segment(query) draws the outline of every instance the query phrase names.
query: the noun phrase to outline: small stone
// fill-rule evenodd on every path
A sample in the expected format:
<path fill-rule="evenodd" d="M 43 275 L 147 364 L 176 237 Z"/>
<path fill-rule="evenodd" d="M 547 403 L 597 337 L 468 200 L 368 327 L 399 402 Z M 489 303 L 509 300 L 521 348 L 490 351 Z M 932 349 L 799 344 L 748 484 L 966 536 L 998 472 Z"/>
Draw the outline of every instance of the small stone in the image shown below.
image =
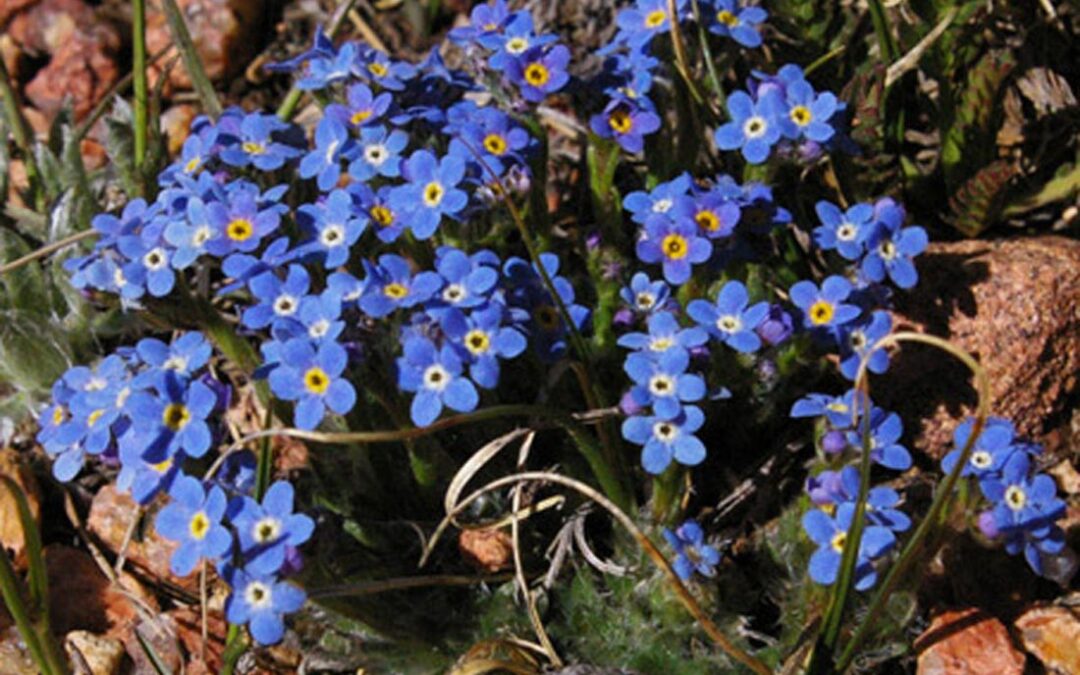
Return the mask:
<path fill-rule="evenodd" d="M 483 572 L 492 573 L 507 568 L 512 564 L 513 552 L 511 537 L 501 529 L 488 528 L 490 529 L 464 530 L 460 533 L 458 542 L 460 551 L 466 562 Z"/>
<path fill-rule="evenodd" d="M 196 114 L 196 106 L 189 104 L 180 104 L 168 108 L 161 116 L 160 127 L 167 139 L 169 156 L 175 156 L 180 154 L 183 144 L 189 135 L 190 125 Z"/>
<path fill-rule="evenodd" d="M 1045 607 L 1032 609 L 1021 615 L 1014 623 L 1022 643 L 1027 651 L 1037 657 L 1045 666 L 1051 672 L 1069 675 L 1080 673 L 1080 618 L 1070 609 L 1063 607 Z"/>
<path fill-rule="evenodd" d="M 42 0 L 24 5 L 21 11 L 13 12 L 6 33 L 22 50 L 36 56 L 53 54 L 77 33 L 96 33 L 103 37 L 111 37 L 113 49 L 119 49 L 119 36 L 113 27 L 97 20 L 94 10 L 83 0 Z"/>
<path fill-rule="evenodd" d="M 918 261 L 920 283 L 913 291 L 897 294 L 896 329 L 923 332 L 947 338 L 977 357 L 989 374 L 992 413 L 1012 420 L 1021 436 L 1042 443 L 1051 455 L 1073 443 L 1067 417 L 1080 386 L 1080 242 L 1054 235 L 998 241 L 975 240 L 933 244 Z M 905 343 L 874 393 L 875 401 L 901 414 L 915 447 L 938 459 L 951 449 L 954 426 L 975 410 L 976 398 L 969 371 L 952 357 L 929 347 Z"/>
<path fill-rule="evenodd" d="M 12 16 L 32 5 L 36 4 L 40 0 L 0 0 L 0 27 L 4 26 Z"/>
<path fill-rule="evenodd" d="M 258 33 L 263 11 L 262 3 L 257 0 L 176 0 L 209 79 L 216 82 L 222 81 L 241 71 L 256 49 L 258 42 Z M 152 2 L 148 8 L 147 25 L 147 48 L 150 53 L 155 53 L 173 44 L 166 17 L 158 2 Z M 178 63 L 169 73 L 169 85 L 180 90 L 192 89 L 192 82 L 183 63 Z M 167 63 L 176 53 L 171 49 L 158 63 Z"/>
<path fill-rule="evenodd" d="M 93 498 L 86 526 L 104 547 L 118 554 L 138 507 L 128 494 L 119 492 L 113 485 L 104 485 Z M 161 538 L 152 527 L 136 528 L 137 533 L 128 544 L 125 553 L 127 564 L 144 574 L 169 581 L 194 594 L 198 591 L 198 573 L 193 573 L 187 577 L 179 578 L 172 574 L 169 567 L 169 561 L 178 544 Z"/>
<path fill-rule="evenodd" d="M 59 47 L 45 68 L 38 72 L 25 89 L 26 97 L 36 107 L 50 117 L 55 115 L 62 107 L 66 99 L 70 98 L 76 120 L 84 118 L 109 91 L 119 78 L 119 70 L 112 49 L 98 36 L 76 33 Z"/>
<path fill-rule="evenodd" d="M 71 631 L 65 639 L 65 648 L 73 663 L 81 663 L 89 669 L 91 675 L 116 675 L 121 672 L 125 651 L 123 643 L 118 640 L 83 631 Z"/>
<path fill-rule="evenodd" d="M 0 546 L 14 554 L 15 565 L 17 569 L 25 569 L 26 562 L 24 533 L 15 498 L 5 487 L 0 486 Z M 26 465 L 22 455 L 11 448 L 0 449 L 0 475 L 8 477 L 21 487 L 35 523 L 40 523 L 40 495 L 37 483 L 32 473 Z"/>
<path fill-rule="evenodd" d="M 175 632 L 175 626 L 168 614 L 151 619 L 144 619 L 120 637 L 129 656 L 134 665 L 130 672 L 137 673 L 154 673 L 158 670 L 147 651 L 151 650 L 166 668 L 166 672 L 180 672 L 185 662 Z M 146 646 L 138 638 L 141 637 Z"/>
<path fill-rule="evenodd" d="M 38 675 L 39 671 L 17 629 L 12 625 L 0 631 L 0 675 Z"/>
<path fill-rule="evenodd" d="M 994 617 L 979 609 L 970 608 L 961 610 L 944 612 L 933 619 L 930 626 L 915 642 L 915 648 L 918 653 L 917 670 L 918 675 L 983 675 L 987 673 L 998 675 L 1020 675 L 1024 672 L 1025 656 L 1015 648 L 1004 625 Z"/>

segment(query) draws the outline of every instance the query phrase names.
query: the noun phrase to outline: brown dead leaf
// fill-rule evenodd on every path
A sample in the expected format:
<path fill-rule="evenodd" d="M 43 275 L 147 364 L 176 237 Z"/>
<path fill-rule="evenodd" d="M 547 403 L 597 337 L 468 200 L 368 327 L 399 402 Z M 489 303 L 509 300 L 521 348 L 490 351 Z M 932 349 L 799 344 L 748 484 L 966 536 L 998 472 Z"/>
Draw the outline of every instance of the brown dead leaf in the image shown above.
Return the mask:
<path fill-rule="evenodd" d="M 5 489 L 0 488 L 0 545 L 14 554 L 16 569 L 25 569 L 26 562 L 25 553 L 25 540 L 15 498 Z M 11 448 L 0 449 L 0 474 L 9 477 L 21 487 L 26 496 L 29 507 L 35 523 L 40 523 L 40 493 L 36 480 L 19 453 Z"/>
<path fill-rule="evenodd" d="M 458 542 L 460 551 L 463 557 L 470 565 L 483 572 L 493 573 L 510 567 L 513 557 L 513 550 L 511 538 L 505 531 L 498 529 L 480 529 L 478 530 L 464 530 L 460 533 Z"/>

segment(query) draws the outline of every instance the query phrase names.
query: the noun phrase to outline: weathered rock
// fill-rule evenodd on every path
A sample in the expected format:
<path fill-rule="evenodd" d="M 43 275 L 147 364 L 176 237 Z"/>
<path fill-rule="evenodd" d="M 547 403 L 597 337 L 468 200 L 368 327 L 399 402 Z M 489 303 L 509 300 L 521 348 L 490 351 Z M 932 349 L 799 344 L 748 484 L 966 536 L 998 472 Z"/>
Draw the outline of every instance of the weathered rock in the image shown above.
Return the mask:
<path fill-rule="evenodd" d="M 8 15 L 12 18 L 5 32 L 22 50 L 36 56 L 52 54 L 78 33 L 93 34 L 112 38 L 114 50 L 119 47 L 119 35 L 112 27 L 98 22 L 93 9 L 83 0 L 41 0 L 33 3 L 24 3 L 22 7 Z"/>
<path fill-rule="evenodd" d="M 112 485 L 106 485 L 100 489 L 93 499 L 87 522 L 88 529 L 98 539 L 100 544 L 116 553 L 122 547 L 125 536 L 137 511 L 137 506 L 129 495 L 120 492 Z M 198 573 L 193 573 L 187 577 L 179 578 L 172 574 L 169 568 L 169 561 L 178 544 L 161 538 L 150 525 L 131 538 L 125 550 L 126 563 L 143 574 L 173 583 L 192 593 L 197 593 Z"/>
<path fill-rule="evenodd" d="M 25 89 L 26 96 L 38 109 L 50 116 L 58 112 L 66 99 L 70 97 L 76 120 L 84 118 L 107 93 L 119 78 L 119 70 L 114 56 L 114 52 L 104 40 L 94 35 L 76 33 L 59 47 L 46 67 L 39 71 Z"/>
<path fill-rule="evenodd" d="M 1046 607 L 1031 609 L 1020 616 L 1014 623 L 1020 639 L 1026 650 L 1035 656 L 1045 665 L 1049 672 L 1072 675 L 1080 672 L 1080 618 L 1072 611 L 1065 607 Z"/>
<path fill-rule="evenodd" d="M 929 628 L 914 643 L 918 653 L 917 672 L 921 675 L 982 675 L 988 673 L 999 675 L 1020 675 L 1024 672 L 1025 658 L 1014 646 L 1004 625 L 994 617 L 978 609 L 970 608 L 962 610 L 944 612 L 933 619 Z"/>
<path fill-rule="evenodd" d="M 190 130 L 190 125 L 197 113 L 195 106 L 190 104 L 179 104 L 169 108 L 161 115 L 160 124 L 161 131 L 166 135 L 169 155 L 174 156 L 179 155 Z"/>
<path fill-rule="evenodd" d="M 13 625 L 0 632 L 0 675 L 37 675 L 39 672 L 18 631 Z"/>
<path fill-rule="evenodd" d="M 85 630 L 93 633 L 119 637 L 129 632 L 138 619 L 137 603 L 142 604 L 148 611 L 157 612 L 156 600 L 129 575 L 123 575 L 118 581 L 124 588 L 113 587 L 88 553 L 58 544 L 51 544 L 44 550 L 50 593 L 50 617 L 54 632 L 63 635 L 75 630 Z"/>
<path fill-rule="evenodd" d="M 209 78 L 214 81 L 220 81 L 241 71 L 257 48 L 257 41 L 263 7 L 259 0 L 177 0 L 177 4 L 186 21 L 187 27 Z M 165 15 L 157 1 L 148 6 L 147 27 L 147 50 L 155 54 L 173 43 Z M 169 73 L 169 85 L 182 90 L 191 89 L 192 82 L 183 64 L 179 63 Z M 158 63 L 167 63 L 176 52 L 170 50 Z"/>
<path fill-rule="evenodd" d="M 5 488 L 0 485 L 0 546 L 13 553 L 16 567 L 22 570 L 25 566 L 25 539 L 15 497 Z M 37 483 L 29 469 L 25 464 L 21 455 L 11 448 L 0 449 L 0 475 L 8 477 L 21 487 L 35 523 L 40 523 L 40 496 Z"/>
<path fill-rule="evenodd" d="M 118 675 L 122 669 L 125 655 L 124 644 L 119 640 L 98 635 L 84 631 L 73 631 L 65 637 L 65 648 L 73 663 L 80 663 L 89 669 L 91 675 Z M 85 671 L 77 669 L 79 673 Z"/>
<path fill-rule="evenodd" d="M 991 381 L 992 413 L 1013 420 L 1021 435 L 1043 443 L 1051 453 L 1070 445 L 1069 414 L 1078 389 L 1080 370 L 1080 242 L 1059 237 L 1046 236 L 998 241 L 969 241 L 935 244 L 919 260 L 920 284 L 911 292 L 898 294 L 896 326 L 946 337 L 978 357 Z M 916 447 L 938 459 L 950 449 L 954 426 L 975 409 L 976 398 L 969 372 L 952 357 L 928 347 L 904 344 L 874 396 L 877 402 L 900 413 Z"/>
<path fill-rule="evenodd" d="M 463 557 L 470 565 L 483 572 L 493 573 L 512 565 L 513 553 L 511 537 L 505 531 L 498 529 L 480 529 L 478 530 L 463 530 L 459 536 L 459 549 Z"/>
<path fill-rule="evenodd" d="M 0 0 L 0 27 L 4 26 L 12 16 L 32 5 L 37 3 L 40 0 Z"/>
<path fill-rule="evenodd" d="M 131 673 L 154 673 L 159 671 L 139 639 L 139 636 L 145 642 L 169 672 L 180 672 L 185 662 L 178 641 L 175 636 L 175 627 L 169 617 L 167 615 L 143 620 L 120 637 L 128 655 L 134 664 Z"/>

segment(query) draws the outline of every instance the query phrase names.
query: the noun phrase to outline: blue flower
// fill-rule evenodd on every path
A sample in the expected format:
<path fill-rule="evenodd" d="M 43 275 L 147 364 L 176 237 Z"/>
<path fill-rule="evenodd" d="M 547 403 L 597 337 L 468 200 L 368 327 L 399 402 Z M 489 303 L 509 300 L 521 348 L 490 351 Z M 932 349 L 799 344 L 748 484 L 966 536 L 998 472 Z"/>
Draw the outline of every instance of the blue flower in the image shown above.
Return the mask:
<path fill-rule="evenodd" d="M 710 32 L 726 37 L 729 37 L 745 47 L 752 48 L 760 46 L 762 41 L 757 25 L 761 23 L 768 17 L 768 13 L 760 7 L 741 7 L 738 0 L 712 0 L 712 21 L 708 24 Z"/>
<path fill-rule="evenodd" d="M 548 95 L 561 89 L 569 80 L 569 75 L 566 70 L 570 60 L 570 51 L 564 45 L 556 45 L 546 51 L 539 47 L 532 48 L 506 64 L 505 71 L 510 81 L 519 87 L 522 97 L 529 102 L 538 103 L 544 100 Z"/>
<path fill-rule="evenodd" d="M 549 361 L 562 356 L 567 347 L 566 340 L 569 330 L 553 298 L 544 283 L 537 268 L 527 261 L 517 257 L 510 257 L 503 266 L 504 277 L 507 281 L 509 303 L 514 311 L 522 310 L 527 316 L 526 324 L 533 338 L 535 347 L 543 359 Z M 541 253 L 540 262 L 576 330 L 581 330 L 590 316 L 589 309 L 575 302 L 575 292 L 572 284 L 564 277 L 558 275 L 560 263 L 558 257 L 551 253 Z"/>
<path fill-rule="evenodd" d="M 1001 471 L 1012 455 L 1019 451 L 1024 451 L 1023 446 L 1014 443 L 1016 431 L 1011 421 L 998 417 L 991 417 L 974 443 L 968 462 L 961 471 L 961 476 L 974 476 L 980 483 L 1000 477 Z M 953 437 L 954 449 L 945 455 L 941 462 L 942 470 L 947 473 L 952 471 L 974 428 L 974 418 L 969 418 L 956 427 Z"/>
<path fill-rule="evenodd" d="M 206 252 L 206 243 L 222 234 L 211 225 L 205 202 L 197 197 L 192 197 L 187 201 L 185 218 L 171 220 L 166 227 L 163 234 L 165 241 L 175 248 L 171 258 L 171 264 L 175 269 L 182 270 L 190 266 L 202 255 Z"/>
<path fill-rule="evenodd" d="M 637 0 L 633 7 L 622 10 L 616 15 L 616 23 L 619 28 L 619 34 L 614 39 L 624 43 L 632 49 L 637 49 L 646 45 L 652 40 L 655 35 L 666 33 L 670 28 L 670 18 L 668 14 L 668 0 Z M 684 13 L 686 1 L 681 0 L 675 4 L 677 14 Z"/>
<path fill-rule="evenodd" d="M 429 310 L 435 315 L 445 308 L 471 309 L 487 303 L 499 280 L 498 268 L 474 259 L 457 249 L 442 246 L 437 252 L 436 269 L 445 283 L 429 304 Z"/>
<path fill-rule="evenodd" d="M 474 310 L 467 316 L 459 310 L 449 310 L 440 323 L 447 336 L 463 361 L 469 364 L 469 376 L 478 386 L 491 390 L 497 386 L 500 374 L 499 359 L 509 359 L 518 356 L 527 346 L 527 340 L 515 327 L 503 325 L 505 309 L 501 304 L 493 303 L 481 308 Z"/>
<path fill-rule="evenodd" d="M 393 95 L 386 91 L 375 96 L 367 85 L 362 83 L 353 83 L 346 89 L 346 105 L 334 103 L 326 107 L 325 112 L 326 116 L 333 116 L 347 126 L 361 129 L 378 121 L 388 110 L 393 100 Z"/>
<path fill-rule="evenodd" d="M 409 137 L 404 131 L 396 130 L 389 133 L 383 125 L 362 128 L 356 159 L 349 164 L 348 171 L 350 176 L 357 181 L 365 181 L 375 176 L 396 177 L 400 175 L 400 153 L 408 144 Z"/>
<path fill-rule="evenodd" d="M 208 386 L 197 380 L 189 382 L 168 370 L 156 386 L 157 396 L 145 391 L 133 393 L 127 401 L 127 408 L 136 431 L 145 436 L 144 458 L 155 463 L 163 461 L 181 450 L 188 456 L 198 459 L 206 453 L 212 443 L 212 436 L 206 420 L 217 404 L 217 396 Z"/>
<path fill-rule="evenodd" d="M 776 90 L 769 90 L 755 102 L 746 92 L 736 91 L 728 98 L 727 107 L 731 121 L 716 129 L 715 141 L 720 150 L 731 150 L 740 149 L 744 158 L 752 164 L 763 163 L 768 157 L 772 147 L 781 137 L 780 117 L 784 106 Z"/>
<path fill-rule="evenodd" d="M 390 194 L 390 205 L 397 212 L 404 214 L 415 237 L 422 240 L 431 237 L 438 227 L 444 214 L 454 216 L 467 205 L 468 198 L 465 192 L 457 188 L 464 176 L 465 164 L 462 158 L 451 153 L 439 160 L 430 151 L 420 150 L 412 154 L 402 167 L 402 174 L 408 184 L 393 189 Z"/>
<path fill-rule="evenodd" d="M 679 578 L 685 581 L 690 579 L 695 571 L 706 577 L 713 577 L 715 573 L 715 567 L 719 564 L 721 556 L 718 550 L 705 542 L 704 532 L 698 523 L 693 520 L 687 520 L 673 532 L 667 529 L 662 532 L 669 545 L 676 551 L 676 556 L 672 566 Z"/>
<path fill-rule="evenodd" d="M 225 602 L 225 611 L 228 622 L 235 625 L 248 625 L 252 636 L 260 645 L 272 645 L 280 642 L 284 635 L 284 615 L 298 611 L 305 604 L 306 596 L 302 590 L 271 575 L 257 575 L 240 568 L 229 567 L 223 576 L 233 591 Z"/>
<path fill-rule="evenodd" d="M 434 272 L 422 272 L 413 277 L 408 261 L 398 255 L 385 254 L 379 257 L 377 267 L 364 262 L 368 275 L 365 289 L 359 301 L 360 309 L 373 318 L 381 318 L 400 308 L 407 308 L 426 301 L 444 284 L 442 278 Z"/>
<path fill-rule="evenodd" d="M 397 358 L 398 384 L 403 391 L 415 393 L 410 410 L 411 419 L 417 426 L 426 427 L 437 419 L 445 406 L 459 412 L 469 412 L 475 409 L 480 399 L 474 384 L 462 376 L 463 365 L 461 360 L 448 344 L 439 349 L 427 339 L 413 336 L 404 342 L 404 356 Z"/>
<path fill-rule="evenodd" d="M 278 572 L 285 563 L 286 547 L 298 547 L 310 538 L 314 530 L 314 521 L 305 514 L 293 513 L 294 503 L 294 488 L 288 481 L 277 481 L 267 489 L 261 504 L 250 497 L 242 496 L 233 499 L 228 506 L 228 518 L 236 531 L 241 553 L 244 558 L 246 572 L 257 574 L 273 574 Z"/>
<path fill-rule="evenodd" d="M 812 393 L 795 402 L 790 413 L 791 417 L 796 418 L 825 416 L 833 428 L 843 430 L 851 428 L 853 424 L 853 417 L 855 410 L 857 391 L 852 389 L 841 396 L 831 396 L 826 394 Z M 864 410 L 864 404 L 860 396 L 858 406 L 859 411 Z"/>
<path fill-rule="evenodd" d="M 860 267 L 861 272 L 869 281 L 882 282 L 887 275 L 899 288 L 906 289 L 915 287 L 918 277 L 913 258 L 926 250 L 928 243 L 928 236 L 924 229 L 917 226 L 901 227 L 902 214 L 898 220 L 886 219 L 879 219 L 865 241 L 867 252 Z"/>
<path fill-rule="evenodd" d="M 672 220 L 664 216 L 650 216 L 645 226 L 645 237 L 638 240 L 635 251 L 639 259 L 647 263 L 661 263 L 664 277 L 669 283 L 677 285 L 685 283 L 691 278 L 692 265 L 702 263 L 708 260 L 712 253 L 712 245 L 709 240 L 699 236 L 697 224 L 687 219 Z"/>
<path fill-rule="evenodd" d="M 713 239 L 720 239 L 728 237 L 732 234 L 741 217 L 741 210 L 737 202 L 725 195 L 721 191 L 713 189 L 702 194 L 697 195 L 692 199 L 680 199 L 676 201 L 673 218 L 687 218 L 694 221 L 698 226 L 703 236 Z"/>
<path fill-rule="evenodd" d="M 553 35 L 536 35 L 533 30 L 534 27 L 530 11 L 521 10 L 513 13 L 504 23 L 503 31 L 494 31 L 488 35 L 479 37 L 478 42 L 487 49 L 497 50 L 488 60 L 488 67 L 493 70 L 505 71 L 513 64 L 519 61 L 529 51 L 554 42 L 557 38 Z"/>
<path fill-rule="evenodd" d="M 201 332 L 188 332 L 175 339 L 168 345 L 161 341 L 153 338 L 145 338 L 136 344 L 136 352 L 143 362 L 152 368 L 139 374 L 134 381 L 136 387 L 161 386 L 162 379 L 169 371 L 184 378 L 189 378 L 206 364 L 212 352 L 210 344 Z"/>
<path fill-rule="evenodd" d="M 670 287 L 662 280 L 653 281 L 643 272 L 638 272 L 633 275 L 630 284 L 620 290 L 620 297 L 623 301 L 637 312 L 644 314 L 650 314 L 664 308 L 670 293 Z"/>
<path fill-rule="evenodd" d="M 866 518 L 869 523 L 890 529 L 895 532 L 902 532 L 908 530 L 912 524 L 910 518 L 896 508 L 900 501 L 900 494 L 895 490 L 886 486 L 876 486 L 869 489 L 867 493 L 867 501 Z M 828 504 L 856 503 L 861 482 L 859 472 L 856 467 L 849 465 L 842 468 L 839 473 L 827 471 L 817 477 L 819 484 L 831 485 L 831 493 L 825 498 L 813 499 L 814 503 L 820 506 Z"/>
<path fill-rule="evenodd" d="M 629 193 L 623 201 L 623 207 L 632 213 L 631 219 L 636 223 L 645 224 L 655 215 L 667 215 L 672 213 L 680 199 L 686 196 L 690 189 L 692 182 L 691 176 L 685 172 L 670 181 L 656 185 L 651 191 L 637 191 Z"/>
<path fill-rule="evenodd" d="M 294 422 L 297 427 L 303 429 L 314 429 L 324 417 L 327 408 L 336 413 L 344 415 L 352 409 L 356 402 L 356 392 L 353 386 L 342 377 L 348 361 L 346 350 L 336 342 L 322 342 L 317 347 L 303 337 L 288 341 L 281 347 L 281 363 L 269 373 L 269 383 L 274 394 L 285 400 L 295 401 Z"/>
<path fill-rule="evenodd" d="M 835 518 L 818 509 L 814 509 L 804 514 L 802 521 L 803 528 L 818 548 L 812 556 L 809 565 L 810 578 L 821 585 L 831 585 L 837 578 L 843 552 L 855 510 L 855 503 L 845 502 L 836 507 Z M 895 535 L 889 528 L 868 523 L 864 529 L 859 544 L 855 569 L 855 588 L 860 591 L 868 590 L 876 583 L 877 575 L 871 562 L 889 551 L 896 543 Z"/>
<path fill-rule="evenodd" d="M 405 81 L 413 78 L 417 71 L 416 67 L 408 63 L 391 59 L 386 53 L 370 47 L 361 47 L 361 52 L 358 59 L 359 66 L 356 70 L 360 76 L 367 78 L 387 90 L 398 91 L 405 89 Z"/>
<path fill-rule="evenodd" d="M 212 255 L 222 257 L 237 251 L 246 253 L 256 250 L 263 238 L 277 229 L 280 223 L 280 214 L 277 209 L 260 205 L 255 195 L 245 192 L 234 194 L 228 202 L 214 202 L 207 205 L 207 221 L 216 236 L 205 243 L 206 251 Z"/>
<path fill-rule="evenodd" d="M 789 293 L 790 300 L 803 312 L 804 326 L 812 330 L 832 329 L 849 322 L 858 317 L 861 311 L 858 306 L 845 303 L 853 289 L 851 283 L 842 277 L 833 275 L 825 279 L 820 288 L 811 281 L 800 281 L 792 286 Z"/>
<path fill-rule="evenodd" d="M 336 53 L 331 39 L 323 30 L 322 26 L 320 25 L 315 28 L 312 47 L 291 58 L 284 61 L 268 64 L 264 67 L 270 72 L 292 72 L 311 59 L 325 57 L 333 57 Z"/>
<path fill-rule="evenodd" d="M 341 159 L 351 154 L 355 144 L 345 126 L 335 117 L 326 115 L 319 121 L 315 134 L 315 147 L 301 160 L 298 173 L 303 178 L 317 177 L 317 185 L 321 191 L 327 192 L 337 185 L 341 174 Z"/>
<path fill-rule="evenodd" d="M 738 281 L 729 281 L 722 287 L 715 304 L 702 300 L 695 300 L 689 303 L 687 310 L 689 315 L 715 337 L 737 351 L 745 353 L 753 352 L 760 348 L 761 340 L 754 331 L 765 319 L 769 313 L 769 306 L 767 302 L 760 302 L 750 306 L 748 293 L 744 285 Z"/>
<path fill-rule="evenodd" d="M 244 116 L 239 127 L 239 136 L 236 142 L 225 147 L 220 154 L 222 161 L 233 166 L 241 168 L 252 165 L 263 171 L 271 171 L 280 168 L 286 161 L 302 154 L 300 150 L 277 140 L 276 135 L 289 130 L 291 126 L 273 115 L 255 112 Z"/>
<path fill-rule="evenodd" d="M 122 266 L 122 274 L 127 283 L 120 293 L 126 298 L 136 298 L 141 296 L 144 288 L 154 297 L 162 297 L 169 294 L 175 285 L 176 273 L 170 263 L 171 251 L 155 238 L 146 239 L 138 235 L 121 236 L 117 244 L 118 250 L 130 261 Z"/>
<path fill-rule="evenodd" d="M 701 463 L 707 454 L 704 444 L 694 435 L 704 423 L 705 416 L 697 406 L 684 406 L 674 418 L 666 419 L 656 416 L 630 416 L 622 423 L 622 436 L 629 441 L 642 446 L 641 460 L 643 468 L 652 475 L 659 475 L 665 471 L 673 459 L 684 466 L 694 466 Z"/>
<path fill-rule="evenodd" d="M 468 25 L 455 28 L 449 32 L 448 39 L 462 46 L 466 46 L 474 42 L 481 37 L 497 33 L 503 29 L 510 16 L 505 0 L 495 0 L 494 2 L 477 4 L 471 11 Z"/>
<path fill-rule="evenodd" d="M 684 350 L 667 350 L 656 359 L 639 352 L 628 355 L 624 364 L 624 370 L 637 385 L 632 389 L 632 395 L 639 406 L 652 405 L 657 416 L 663 419 L 670 420 L 678 417 L 683 407 L 682 402 L 693 402 L 701 400 L 705 394 L 705 382 L 700 376 L 686 373 L 689 362 L 689 354 Z"/>
<path fill-rule="evenodd" d="M 699 327 L 682 328 L 671 312 L 659 312 L 650 316 L 647 322 L 648 333 L 633 332 L 622 335 L 617 342 L 619 346 L 640 351 L 657 358 L 662 354 L 673 349 L 688 351 L 704 344 L 708 338 L 707 333 Z"/>
<path fill-rule="evenodd" d="M 226 555 L 233 545 L 233 539 L 229 531 L 221 522 L 226 510 L 227 503 L 225 493 L 216 485 L 207 492 L 198 480 L 189 476 L 178 476 L 174 482 L 170 494 L 171 500 L 156 516 L 155 529 L 161 536 L 180 543 L 170 559 L 170 570 L 178 576 L 183 577 L 191 573 L 201 559 L 216 560 Z"/>
<path fill-rule="evenodd" d="M 287 278 L 283 283 L 274 272 L 264 272 L 249 280 L 248 286 L 253 296 L 257 299 L 258 303 L 245 309 L 241 318 L 243 325 L 252 329 L 262 329 L 272 324 L 277 327 L 286 325 L 296 320 L 295 316 L 299 310 L 302 298 L 307 295 L 310 285 L 310 278 L 306 269 L 300 265 L 293 264 L 288 266 Z"/>
<path fill-rule="evenodd" d="M 898 443 L 903 431 L 902 419 L 895 413 L 887 412 L 875 407 L 870 414 L 870 441 L 871 459 L 878 464 L 894 470 L 904 471 L 911 467 L 912 461 L 911 456 L 907 449 Z M 848 442 L 852 447 L 861 448 L 863 444 L 861 426 L 863 422 L 859 422 L 852 431 L 848 431 L 847 438 Z"/>
<path fill-rule="evenodd" d="M 321 295 L 309 295 L 302 299 L 298 318 L 306 330 L 306 336 L 314 343 L 336 340 L 344 329 L 346 323 L 340 319 L 342 309 L 343 297 L 340 292 L 329 286 Z"/>
<path fill-rule="evenodd" d="M 845 260 L 856 261 L 861 257 L 864 251 L 864 240 L 873 220 L 873 207 L 864 203 L 855 204 L 843 212 L 833 203 L 823 200 L 816 203 L 815 210 L 822 225 L 814 229 L 813 234 L 816 243 L 822 250 L 836 250 Z"/>
<path fill-rule="evenodd" d="M 128 433 L 121 437 L 118 445 L 121 468 L 116 480 L 117 490 L 128 491 L 135 502 L 141 505 L 149 504 L 159 494 L 170 491 L 177 478 L 182 476 L 181 467 L 185 458 L 183 452 L 179 451 L 174 455 L 159 462 L 150 462 L 143 458 L 145 437 L 136 433 Z"/>
<path fill-rule="evenodd" d="M 887 370 L 889 363 L 888 353 L 880 348 L 870 352 L 872 347 L 891 332 L 892 321 L 888 312 L 876 309 L 870 316 L 843 327 L 839 332 L 840 354 L 840 371 L 848 380 L 855 380 L 860 363 L 869 354 L 867 367 L 870 372 L 880 374 Z"/>
<path fill-rule="evenodd" d="M 479 152 L 485 163 L 500 162 L 507 159 L 522 160 L 521 153 L 529 146 L 530 136 L 524 129 L 516 125 L 511 117 L 499 109 L 492 107 L 476 107 L 475 110 L 465 112 L 465 118 L 460 127 L 459 136 L 468 142 L 468 157 Z"/>
<path fill-rule="evenodd" d="M 406 222 L 402 216 L 390 203 L 390 197 L 395 187 L 388 185 L 380 187 L 377 192 L 364 183 L 354 183 L 348 188 L 359 200 L 361 210 L 367 213 L 374 231 L 379 240 L 385 243 L 390 243 L 396 240 L 404 230 Z"/>
<path fill-rule="evenodd" d="M 346 42 L 337 53 L 324 53 L 308 60 L 305 75 L 296 81 L 296 88 L 305 91 L 317 91 L 325 88 L 336 82 L 347 79 L 352 75 L 358 54 L 358 45 L 353 42 Z"/>
<path fill-rule="evenodd" d="M 300 205 L 298 221 L 313 235 L 313 240 L 302 248 L 305 253 L 309 251 L 319 254 L 323 258 L 325 267 L 329 269 L 339 267 L 348 261 L 351 247 L 358 241 L 368 225 L 368 218 L 354 205 L 352 194 L 344 190 L 334 189 L 325 200 L 315 204 Z"/>
<path fill-rule="evenodd" d="M 829 122 L 839 105 L 836 96 L 830 92 L 816 93 L 808 82 L 801 78 L 787 84 L 785 91 L 788 110 L 787 115 L 780 118 L 781 129 L 787 138 L 795 140 L 801 137 L 819 143 L 824 143 L 834 136 L 835 130 Z"/>
<path fill-rule="evenodd" d="M 602 138 L 614 138 L 625 151 L 635 153 L 643 151 L 644 145 L 644 137 L 658 130 L 661 122 L 659 116 L 631 100 L 623 98 L 614 98 L 607 104 L 602 112 L 590 118 L 590 127 L 595 134 Z M 667 0 L 658 0 L 663 3 Z"/>
<path fill-rule="evenodd" d="M 1019 452 L 1012 455 L 1003 468 L 999 479 L 991 479 L 981 483 L 982 492 L 993 504 L 993 515 L 996 527 L 1001 533 L 1009 533 L 1023 529 L 1037 539 L 1049 535 L 1054 523 L 1065 514 L 1066 505 L 1057 495 L 1056 483 L 1048 474 L 1032 474 L 1028 453 Z"/>

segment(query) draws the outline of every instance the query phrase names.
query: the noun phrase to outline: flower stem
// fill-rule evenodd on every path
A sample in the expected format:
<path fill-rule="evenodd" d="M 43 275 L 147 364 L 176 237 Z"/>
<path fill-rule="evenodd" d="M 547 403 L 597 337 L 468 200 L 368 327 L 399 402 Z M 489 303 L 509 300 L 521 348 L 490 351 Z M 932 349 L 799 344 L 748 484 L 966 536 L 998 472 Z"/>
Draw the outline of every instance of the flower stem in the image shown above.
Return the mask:
<path fill-rule="evenodd" d="M 140 185 L 142 181 L 141 173 L 146 158 L 148 143 L 148 90 L 146 40 L 145 0 L 132 0 L 132 46 L 133 50 L 132 61 L 134 99 L 133 103 L 134 119 L 134 165 L 139 173 Z"/>
<path fill-rule="evenodd" d="M 33 133 L 21 110 L 19 99 L 4 60 L 0 58 L 0 95 L 3 99 L 3 112 L 6 123 L 11 132 L 16 144 L 22 153 L 27 179 L 34 197 L 34 203 L 38 212 L 44 211 L 45 203 L 45 197 L 43 187 L 40 183 L 40 175 L 34 152 Z"/>

